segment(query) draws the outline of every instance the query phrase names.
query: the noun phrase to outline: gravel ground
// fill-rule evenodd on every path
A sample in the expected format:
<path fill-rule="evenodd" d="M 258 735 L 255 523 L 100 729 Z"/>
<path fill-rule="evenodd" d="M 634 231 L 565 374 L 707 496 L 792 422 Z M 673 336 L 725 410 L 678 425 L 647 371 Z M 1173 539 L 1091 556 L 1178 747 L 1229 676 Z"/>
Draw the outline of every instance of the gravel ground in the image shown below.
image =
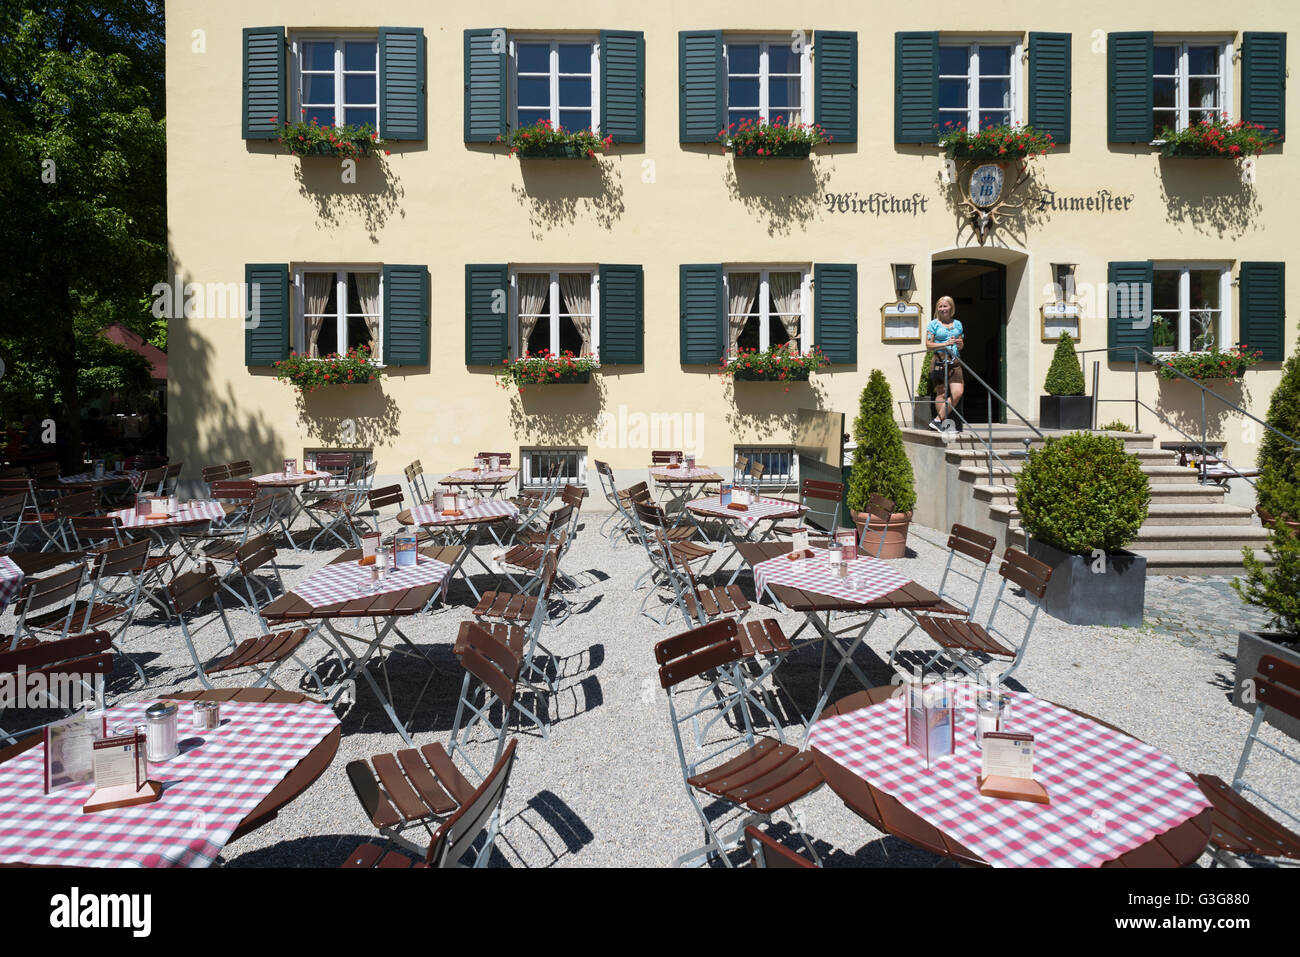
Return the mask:
<path fill-rule="evenodd" d="M 596 533 L 602 514 L 590 513 L 563 567 L 579 586 L 565 592 L 574 612 L 542 637 L 556 655 L 561 691 L 549 707 L 555 720 L 548 740 L 533 729 L 523 729 L 493 864 L 512 867 L 664 865 L 701 843 L 701 831 L 681 780 L 664 697 L 656 678 L 652 646 L 680 629 L 680 617 L 662 626 L 636 613 L 642 594 L 631 587 L 648 562 L 641 547 L 630 543 L 613 547 Z M 1259 611 L 1242 606 L 1224 579 L 1153 578 L 1147 585 L 1148 623 L 1141 629 L 1071 626 L 1041 614 L 1026 659 L 1010 686 L 1101 717 L 1161 749 L 1188 771 L 1210 772 L 1231 780 L 1251 718 L 1228 703 L 1237 629 L 1263 624 Z M 342 711 L 342 743 L 330 770 L 267 825 L 227 847 L 223 860 L 230 867 L 336 866 L 374 832 L 355 798 L 343 768 L 354 759 L 404 746 L 363 682 L 354 705 Z M 824 788 L 799 804 L 806 829 L 826 864 L 833 866 L 929 866 L 935 858 L 871 828 Z M 448 607 L 413 621 L 404 629 L 441 667 L 413 722 L 417 744 L 447 740 L 462 673 L 450 650 L 459 622 L 466 618 L 472 597 L 458 581 Z M 110 700 L 137 699 L 197 686 L 180 631 L 153 618 L 134 628 L 126 647 L 144 663 L 151 684 L 143 690 L 123 662 L 110 685 Z M 935 589 L 947 555 L 939 532 L 913 526 L 908 557 L 897 562 L 900 571 Z M 901 615 L 880 619 L 855 659 L 874 684 L 888 684 L 887 652 L 905 626 Z M 1300 783 L 1294 766 L 1257 748 L 1251 774 L 1268 793 L 1284 797 L 1300 812 Z M 808 649 L 781 665 L 799 707 L 810 709 L 815 698 L 819 653 Z M 289 588 L 328 561 L 332 554 L 280 551 L 279 562 Z M 390 669 L 396 700 L 409 702 L 425 676 L 397 660 Z M 214 655 L 225 641 L 218 622 L 198 635 L 201 654 Z M 252 616 L 240 610 L 229 614 L 238 636 L 255 633 Z M 286 667 L 279 678 L 284 687 L 298 688 L 302 673 Z M 787 817 L 780 816 L 773 830 L 795 847 Z M 858 689 L 846 672 L 832 700 Z M 804 619 L 786 614 L 781 623 L 790 635 Z M 491 742 L 479 741 L 470 757 L 490 756 Z M 1270 728 L 1264 737 L 1277 744 L 1294 743 Z M 792 727 L 788 736 L 798 743 L 801 729 Z M 217 683 L 238 686 L 238 677 Z"/>

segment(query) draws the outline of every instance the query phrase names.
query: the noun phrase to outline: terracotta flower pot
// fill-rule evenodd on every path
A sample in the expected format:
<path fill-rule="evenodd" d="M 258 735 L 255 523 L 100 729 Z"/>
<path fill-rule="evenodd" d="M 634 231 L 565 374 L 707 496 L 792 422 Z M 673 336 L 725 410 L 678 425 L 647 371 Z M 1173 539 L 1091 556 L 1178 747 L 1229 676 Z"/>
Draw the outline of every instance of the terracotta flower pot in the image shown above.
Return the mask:
<path fill-rule="evenodd" d="M 905 513 L 895 513 L 891 516 L 887 533 L 883 521 L 867 513 L 854 511 L 851 514 L 856 526 L 858 537 L 867 555 L 874 555 L 879 544 L 881 533 L 885 536 L 884 546 L 879 555 L 880 559 L 892 559 L 905 557 L 907 536 L 913 512 L 909 511 Z M 868 530 L 864 540 L 864 528 Z"/>

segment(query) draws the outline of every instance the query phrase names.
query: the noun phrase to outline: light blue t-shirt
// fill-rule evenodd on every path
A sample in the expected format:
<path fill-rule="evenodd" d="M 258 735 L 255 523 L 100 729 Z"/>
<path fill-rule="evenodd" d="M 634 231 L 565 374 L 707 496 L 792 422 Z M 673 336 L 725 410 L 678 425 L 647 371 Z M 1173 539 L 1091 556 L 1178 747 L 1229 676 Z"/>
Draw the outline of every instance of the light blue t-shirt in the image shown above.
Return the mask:
<path fill-rule="evenodd" d="M 932 319 L 927 326 L 927 331 L 930 339 L 939 343 L 943 343 L 950 339 L 954 339 L 963 336 L 963 328 L 960 320 L 954 319 L 950 325 L 946 325 L 938 319 Z M 957 357 L 959 353 L 958 347 L 954 344 L 944 346 L 950 356 Z"/>

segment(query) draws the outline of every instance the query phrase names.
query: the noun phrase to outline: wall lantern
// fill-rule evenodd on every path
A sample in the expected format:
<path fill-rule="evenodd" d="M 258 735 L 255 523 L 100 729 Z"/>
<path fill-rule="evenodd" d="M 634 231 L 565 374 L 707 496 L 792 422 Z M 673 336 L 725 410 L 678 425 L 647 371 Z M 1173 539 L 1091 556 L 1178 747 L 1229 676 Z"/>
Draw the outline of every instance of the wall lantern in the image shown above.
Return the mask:
<path fill-rule="evenodd" d="M 907 300 L 909 292 L 915 289 L 913 264 L 892 264 L 893 281 L 896 294 L 898 300 Z"/>
<path fill-rule="evenodd" d="M 1052 295 L 1053 301 L 1042 305 L 1042 316 L 1041 337 L 1043 342 L 1056 342 L 1063 334 L 1067 334 L 1077 342 L 1081 337 L 1080 322 L 1081 308 L 1076 299 L 1075 271 L 1077 264 L 1069 263 L 1052 263 L 1053 286 Z"/>

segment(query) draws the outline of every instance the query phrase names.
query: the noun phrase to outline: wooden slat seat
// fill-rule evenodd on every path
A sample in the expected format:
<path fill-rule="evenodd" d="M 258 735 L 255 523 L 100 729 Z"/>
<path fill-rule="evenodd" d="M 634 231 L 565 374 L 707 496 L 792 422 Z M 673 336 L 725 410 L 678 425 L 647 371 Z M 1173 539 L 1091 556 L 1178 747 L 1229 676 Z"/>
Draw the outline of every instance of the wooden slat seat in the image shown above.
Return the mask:
<path fill-rule="evenodd" d="M 290 656 L 305 641 L 309 634 L 309 628 L 298 628 L 250 638 L 243 640 L 230 655 L 206 669 L 210 673 L 214 673 L 252 666 L 278 662 Z"/>
<path fill-rule="evenodd" d="M 397 851 L 388 850 L 385 846 L 373 843 L 367 843 L 356 849 L 342 866 L 344 868 L 390 868 L 405 869 L 428 868 L 428 864 Z"/>
<path fill-rule="evenodd" d="M 85 616 L 90 603 L 80 600 L 74 603 L 71 620 L 74 627 L 95 627 L 104 622 L 118 617 L 128 610 L 127 606 L 99 603 L 92 606 L 88 623 Z M 38 615 L 29 615 L 25 620 L 29 627 L 40 630 L 59 630 L 69 615 L 66 606 L 58 610 Z"/>
<path fill-rule="evenodd" d="M 776 618 L 739 623 L 738 638 L 742 652 L 745 657 L 783 655 L 793 651 L 793 645 L 785 636 Z"/>
<path fill-rule="evenodd" d="M 1192 776 L 1214 809 L 1211 821 L 1211 843 L 1226 851 L 1237 854 L 1251 854 L 1266 857 L 1282 857 L 1300 861 L 1300 836 L 1282 825 L 1232 789 L 1228 783 L 1213 775 L 1201 774 Z"/>
<path fill-rule="evenodd" d="M 474 616 L 481 618 L 501 618 L 510 621 L 530 621 L 536 609 L 537 597 L 533 595 L 523 595 L 512 592 L 487 591 L 483 594 L 478 603 L 471 612 Z"/>
<path fill-rule="evenodd" d="M 503 622 L 490 623 L 465 621 L 460 624 L 456 641 L 453 646 L 453 653 L 458 657 L 463 655 L 468 647 L 471 627 L 478 627 L 488 632 L 493 638 L 507 647 L 512 654 L 522 658 L 525 652 L 525 645 L 527 641 L 527 632 L 524 627 Z"/>
<path fill-rule="evenodd" d="M 452 813 L 474 794 L 474 788 L 454 764 L 440 743 L 432 743 L 418 749 L 404 749 L 392 754 L 375 755 L 369 764 L 366 760 L 351 761 L 345 768 L 357 796 L 373 824 L 380 828 L 445 816 Z"/>
<path fill-rule="evenodd" d="M 816 789 L 824 780 L 813 763 L 811 754 L 766 737 L 759 737 L 753 746 L 715 768 L 688 778 L 688 783 L 692 786 L 760 813 L 768 814 L 780 809 Z"/>
<path fill-rule="evenodd" d="M 1015 651 L 995 639 L 980 624 L 952 618 L 931 618 L 928 614 L 917 616 L 917 623 L 933 640 L 946 650 L 956 650 L 986 654 L 994 657 L 1011 658 L 1015 657 Z"/>
<path fill-rule="evenodd" d="M 701 604 L 707 617 L 711 619 L 721 615 L 728 615 L 747 612 L 750 607 L 748 600 L 739 586 L 732 585 L 713 588 L 702 587 L 695 592 L 685 591 L 683 597 L 688 611 L 693 617 L 698 615 L 697 601 Z"/>

